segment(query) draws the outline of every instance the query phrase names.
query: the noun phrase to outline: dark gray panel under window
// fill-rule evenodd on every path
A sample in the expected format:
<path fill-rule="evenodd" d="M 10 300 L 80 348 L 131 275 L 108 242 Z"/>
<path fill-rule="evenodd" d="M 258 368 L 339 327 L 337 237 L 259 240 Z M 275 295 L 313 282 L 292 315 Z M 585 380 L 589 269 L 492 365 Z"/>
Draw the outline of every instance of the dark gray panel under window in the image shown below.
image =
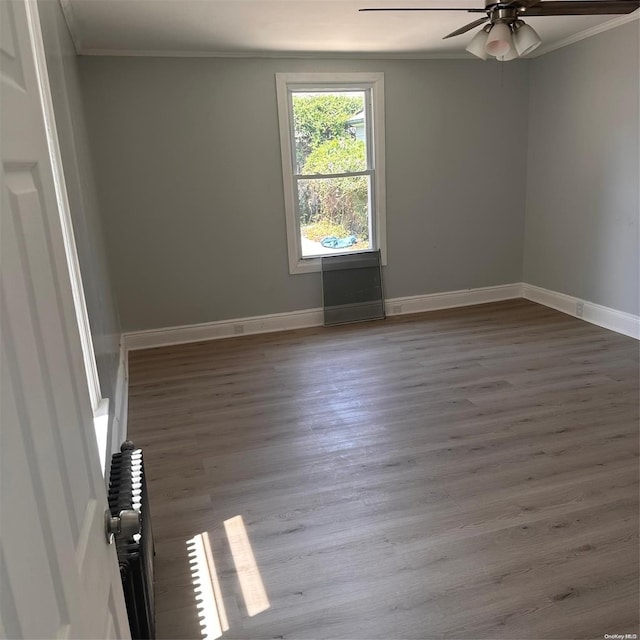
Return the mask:
<path fill-rule="evenodd" d="M 380 250 L 350 254 L 329 256 L 321 258 L 324 317 L 324 325 L 331 325 L 385 318 L 381 271 Z"/>

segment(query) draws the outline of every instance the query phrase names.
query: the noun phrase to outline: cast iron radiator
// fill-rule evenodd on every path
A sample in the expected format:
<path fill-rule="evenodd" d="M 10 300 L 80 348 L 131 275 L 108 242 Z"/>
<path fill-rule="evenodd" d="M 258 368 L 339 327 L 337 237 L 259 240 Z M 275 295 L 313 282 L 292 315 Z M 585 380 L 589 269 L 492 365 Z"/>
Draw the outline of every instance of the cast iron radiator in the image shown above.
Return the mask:
<path fill-rule="evenodd" d="M 385 314 L 381 272 L 380 250 L 329 256 L 321 258 L 324 317 L 324 325 L 330 325 L 385 318 Z"/>
<path fill-rule="evenodd" d="M 142 529 L 140 533 L 128 538 L 116 537 L 116 547 L 132 639 L 155 639 L 154 588 L 153 557 L 155 553 L 145 477 L 142 450 L 134 447 L 133 443 L 126 441 L 121 448 L 121 452 L 112 455 L 108 496 L 109 510 L 114 517 L 124 510 L 134 509 L 141 514 Z"/>

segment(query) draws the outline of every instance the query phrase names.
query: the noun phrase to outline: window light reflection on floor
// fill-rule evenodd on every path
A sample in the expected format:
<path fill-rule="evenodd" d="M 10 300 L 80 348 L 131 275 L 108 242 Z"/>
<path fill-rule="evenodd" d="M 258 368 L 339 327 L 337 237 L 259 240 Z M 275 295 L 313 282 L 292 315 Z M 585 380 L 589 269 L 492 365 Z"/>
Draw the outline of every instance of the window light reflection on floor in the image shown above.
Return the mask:
<path fill-rule="evenodd" d="M 202 637 L 206 640 L 214 640 L 222 635 L 229 627 L 208 534 L 204 532 L 187 541 L 188 552 L 197 606 L 200 622 Z"/>
<path fill-rule="evenodd" d="M 239 515 L 225 521 L 224 525 L 240 585 L 249 617 L 268 609 L 270 605 L 251 546 L 242 516 Z"/>

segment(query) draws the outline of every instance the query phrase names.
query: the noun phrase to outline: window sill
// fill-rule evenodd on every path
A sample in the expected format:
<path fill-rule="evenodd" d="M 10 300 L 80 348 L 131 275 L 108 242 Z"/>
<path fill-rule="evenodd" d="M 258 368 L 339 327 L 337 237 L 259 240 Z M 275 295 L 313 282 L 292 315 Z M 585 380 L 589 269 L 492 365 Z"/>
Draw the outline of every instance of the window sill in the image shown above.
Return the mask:
<path fill-rule="evenodd" d="M 304 258 L 298 259 L 297 263 L 290 265 L 290 275 L 321 272 L 321 257 L 315 257 L 311 258 Z M 365 253 L 369 251 L 375 251 L 375 249 L 364 250 L 351 252 L 346 251 L 343 253 L 333 253 L 327 254 L 327 256 L 346 255 L 352 253 Z M 381 251 L 381 265 L 386 267 L 387 263 L 386 251 L 383 248 Z"/>

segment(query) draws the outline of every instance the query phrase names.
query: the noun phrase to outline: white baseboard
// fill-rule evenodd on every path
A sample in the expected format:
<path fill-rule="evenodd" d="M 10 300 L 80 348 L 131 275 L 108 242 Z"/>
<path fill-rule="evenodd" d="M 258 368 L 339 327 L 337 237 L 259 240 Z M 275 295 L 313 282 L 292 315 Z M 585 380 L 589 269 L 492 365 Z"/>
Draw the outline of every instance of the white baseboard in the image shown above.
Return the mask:
<path fill-rule="evenodd" d="M 522 283 L 522 297 L 599 326 L 636 339 L 640 339 L 640 317 L 564 294 L 546 289 L 533 285 Z M 582 303 L 582 316 L 578 314 L 578 303 Z"/>
<path fill-rule="evenodd" d="M 197 324 L 142 331 L 128 332 L 123 335 L 123 340 L 126 351 L 150 348 L 245 335 L 321 326 L 323 322 L 323 308 L 305 310 Z M 521 283 L 505 285 L 390 299 L 385 301 L 386 315 L 396 315 L 413 313 L 485 303 L 521 297 Z"/>
<path fill-rule="evenodd" d="M 313 309 L 266 315 L 217 321 L 205 323 L 123 333 L 125 347 L 127 351 L 165 346 L 230 337 L 312 327 L 322 325 L 323 321 L 323 310 L 319 309 Z"/>
<path fill-rule="evenodd" d="M 386 314 L 390 316 L 416 313 L 467 306 L 513 299 L 522 297 L 522 283 L 517 283 L 510 284 L 422 295 L 389 299 L 385 301 Z"/>
<path fill-rule="evenodd" d="M 525 298 L 578 318 L 577 303 L 583 302 L 583 320 L 640 340 L 640 318 L 636 316 L 563 294 L 525 283 L 513 283 L 504 285 L 422 295 L 387 299 L 385 303 L 386 314 L 390 316 L 401 315 L 474 305 L 512 299 Z M 120 395 L 116 395 L 116 413 L 119 423 L 118 437 L 122 437 L 117 446 L 126 438 L 126 383 L 127 379 L 126 352 L 136 350 L 246 335 L 322 326 L 323 322 L 323 309 L 317 308 L 306 310 L 218 321 L 206 323 L 123 333 L 122 345 L 125 353 L 122 359 L 124 387 Z"/>

